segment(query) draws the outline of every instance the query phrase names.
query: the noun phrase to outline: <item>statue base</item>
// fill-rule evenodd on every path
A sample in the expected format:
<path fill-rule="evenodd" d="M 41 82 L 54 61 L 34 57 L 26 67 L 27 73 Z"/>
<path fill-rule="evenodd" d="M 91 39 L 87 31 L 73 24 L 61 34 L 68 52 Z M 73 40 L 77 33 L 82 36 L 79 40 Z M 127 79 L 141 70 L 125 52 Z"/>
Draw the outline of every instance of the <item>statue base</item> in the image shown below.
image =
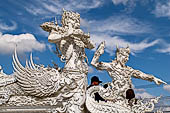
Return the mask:
<path fill-rule="evenodd" d="M 26 106 L 18 107 L 14 106 L 16 107 L 0 107 L 0 113 L 51 113 L 52 111 L 52 109 L 56 108 L 52 106 Z"/>

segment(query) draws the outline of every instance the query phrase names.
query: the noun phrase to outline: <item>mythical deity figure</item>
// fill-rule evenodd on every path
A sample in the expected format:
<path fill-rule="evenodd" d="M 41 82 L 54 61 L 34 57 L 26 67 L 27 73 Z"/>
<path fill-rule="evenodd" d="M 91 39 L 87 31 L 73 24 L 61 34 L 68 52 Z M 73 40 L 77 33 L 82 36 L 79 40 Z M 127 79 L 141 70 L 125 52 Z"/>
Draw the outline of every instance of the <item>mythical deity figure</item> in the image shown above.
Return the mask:
<path fill-rule="evenodd" d="M 87 83 L 88 63 L 87 57 L 85 53 L 85 48 L 91 49 L 94 48 L 94 44 L 90 40 L 89 34 L 84 33 L 80 28 L 80 14 L 69 11 L 64 11 L 62 17 L 62 24 L 61 28 L 56 22 L 46 22 L 41 25 L 41 28 L 46 31 L 49 32 L 48 41 L 56 44 L 56 48 L 58 51 L 58 55 L 65 64 L 64 68 L 59 70 L 49 67 L 45 67 L 42 65 L 38 65 L 34 64 L 32 59 L 32 55 L 30 56 L 30 60 L 28 63 L 26 60 L 26 67 L 23 67 L 19 61 L 16 50 L 13 56 L 13 66 L 15 71 L 12 76 L 8 76 L 7 79 L 0 79 L 0 105 L 5 106 L 10 105 L 14 106 L 35 105 L 51 105 L 57 107 L 51 111 L 53 112 L 62 113 L 84 113 L 85 111 L 84 107 L 85 103 L 85 98 Z M 0 75 L 0 78 L 5 78 L 4 75 Z"/>
<path fill-rule="evenodd" d="M 158 78 L 154 77 L 153 75 L 147 74 L 144 73 L 138 70 L 136 70 L 131 67 L 125 65 L 126 63 L 129 59 L 130 49 L 129 47 L 123 48 L 117 48 L 116 53 L 116 58 L 110 62 L 109 63 L 105 62 L 98 62 L 100 55 L 104 53 L 105 42 L 102 42 L 99 47 L 97 51 L 96 51 L 92 60 L 91 64 L 99 70 L 106 70 L 110 76 L 113 80 L 113 84 L 119 87 L 119 93 L 123 93 L 126 92 L 127 89 L 131 89 L 132 87 L 131 77 L 132 77 L 149 81 L 153 81 L 158 85 L 162 84 L 162 83 L 166 84 L 167 83 L 163 81 Z"/>
<path fill-rule="evenodd" d="M 86 104 L 87 106 L 90 110 L 92 112 L 101 112 L 102 110 L 101 111 L 102 107 L 104 109 L 106 108 L 111 110 L 106 112 L 114 112 L 125 113 L 123 112 L 129 113 L 133 112 L 135 113 L 139 113 L 153 110 L 154 102 L 158 102 L 158 99 L 151 100 L 150 102 L 144 104 L 140 101 L 137 102 L 137 105 L 131 106 L 128 105 L 126 97 L 126 92 L 128 89 L 132 89 L 132 84 L 131 77 L 135 77 L 136 78 L 145 80 L 149 81 L 153 81 L 158 85 L 162 84 L 162 83 L 166 84 L 167 83 L 157 78 L 152 75 L 148 74 L 146 74 L 138 70 L 136 70 L 131 67 L 125 65 L 129 58 L 130 50 L 130 48 L 129 47 L 125 48 L 117 48 L 116 53 L 116 57 L 113 61 L 108 63 L 106 62 L 98 62 L 100 55 L 104 53 L 105 42 L 102 42 L 99 46 L 97 50 L 94 55 L 93 60 L 92 58 L 91 64 L 99 70 L 106 70 L 109 74 L 112 79 L 112 83 L 108 83 L 108 88 L 96 87 L 89 89 L 89 91 L 87 91 L 87 95 L 88 95 Z M 96 92 L 97 90 L 99 93 L 107 102 L 101 102 L 101 104 L 95 103 L 99 106 L 96 107 L 92 106 L 92 102 L 94 105 L 94 102 L 88 97 L 92 96 L 92 92 Z M 121 108 L 117 106 L 124 106 L 124 108 Z M 102 103 L 103 105 L 103 106 L 101 105 Z M 96 111 L 95 111 L 95 107 L 96 109 Z M 123 109 L 123 111 L 120 110 Z"/>
<path fill-rule="evenodd" d="M 150 81 L 154 81 L 157 85 L 161 84 L 165 82 L 153 76 L 134 69 L 124 64 L 128 61 L 130 51 L 129 47 L 125 48 L 117 48 L 116 59 L 110 63 L 102 62 L 98 62 L 100 55 L 104 53 L 105 42 L 102 42 L 96 52 L 92 60 L 91 64 L 100 70 L 107 70 L 113 81 L 109 83 L 107 89 L 100 86 L 95 86 L 91 87 L 87 90 L 88 59 L 85 53 L 85 48 L 90 49 L 94 48 L 94 44 L 90 39 L 90 35 L 83 32 L 80 28 L 80 14 L 73 12 L 64 10 L 62 15 L 61 26 L 56 22 L 46 22 L 41 25 L 41 28 L 46 31 L 49 32 L 48 41 L 56 45 L 56 52 L 60 58 L 62 62 L 65 62 L 64 68 L 60 68 L 44 67 L 44 65 L 40 65 L 34 64 L 31 53 L 30 57 L 30 61 L 26 61 L 26 65 L 24 68 L 21 64 L 17 56 L 17 51 L 16 48 L 13 57 L 13 63 L 14 72 L 10 75 L 6 75 L 3 71 L 0 65 L 0 107 L 13 106 L 47 106 L 48 112 L 57 113 L 86 113 L 85 104 L 88 110 L 92 113 L 141 113 L 153 110 L 154 103 L 158 101 L 158 99 L 154 99 L 144 105 L 142 101 L 137 101 L 137 105 L 129 106 L 126 100 L 125 95 L 126 90 L 132 88 L 131 76 Z M 101 97 L 107 101 L 97 102 L 94 99 L 94 92 L 98 92 Z"/>
<path fill-rule="evenodd" d="M 94 48 L 94 44 L 90 41 L 90 37 L 89 34 L 85 34 L 80 28 L 80 14 L 69 11 L 64 10 L 61 23 L 62 23 L 62 27 L 61 27 L 56 23 L 51 26 L 50 27 L 51 23 L 45 23 L 41 25 L 42 29 L 49 32 L 48 41 L 56 44 L 57 50 L 59 49 L 60 50 L 62 55 L 58 55 L 60 56 L 62 61 L 65 60 L 65 65 L 62 71 L 63 76 L 67 78 L 72 79 L 77 83 L 77 88 L 71 93 L 74 93 L 72 97 L 66 101 L 69 101 L 71 108 L 67 111 L 70 113 L 73 111 L 77 113 L 81 113 L 84 106 L 85 100 L 85 95 L 87 84 L 87 80 L 88 66 L 87 64 L 88 60 L 84 49 L 86 48 L 90 49 Z M 86 63 L 85 61 L 86 58 Z"/>

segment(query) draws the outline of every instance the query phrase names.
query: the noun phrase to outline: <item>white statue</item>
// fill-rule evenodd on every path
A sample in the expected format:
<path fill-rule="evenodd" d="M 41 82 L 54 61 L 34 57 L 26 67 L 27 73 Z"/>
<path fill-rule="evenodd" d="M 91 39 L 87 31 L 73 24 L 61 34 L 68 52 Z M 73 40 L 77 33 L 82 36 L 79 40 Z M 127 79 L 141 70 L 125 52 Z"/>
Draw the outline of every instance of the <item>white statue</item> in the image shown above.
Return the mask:
<path fill-rule="evenodd" d="M 68 112 L 70 113 L 74 112 L 78 113 L 82 113 L 84 109 L 85 97 L 86 90 L 87 84 L 87 80 L 88 66 L 86 62 L 85 63 L 85 58 L 88 62 L 84 49 L 86 48 L 90 49 L 94 48 L 94 44 L 90 41 L 90 37 L 89 34 L 85 34 L 80 28 L 80 15 L 77 13 L 72 12 L 64 10 L 62 17 L 62 27 L 56 24 L 53 27 L 49 26 L 49 23 L 45 23 L 40 26 L 45 30 L 48 31 L 49 27 L 51 29 L 50 33 L 48 37 L 48 41 L 52 43 L 55 43 L 61 52 L 62 55 L 60 56 L 62 61 L 66 60 L 65 61 L 65 65 L 62 71 L 63 71 L 62 75 L 67 78 L 72 79 L 78 84 L 77 88 L 71 92 L 69 92 L 69 95 L 74 95 L 69 99 L 67 100 L 70 105 Z"/>
<path fill-rule="evenodd" d="M 129 59 L 130 49 L 129 47 L 125 48 L 117 48 L 116 52 L 116 56 L 115 60 L 111 60 L 113 61 L 108 63 L 106 62 L 98 62 L 100 55 L 104 53 L 105 42 L 102 42 L 99 47 L 97 51 L 96 51 L 91 63 L 91 64 L 99 70 L 106 70 L 110 76 L 113 80 L 113 84 L 119 86 L 119 92 L 126 92 L 126 90 L 132 88 L 131 76 L 136 78 L 145 80 L 149 81 L 153 81 L 158 85 L 162 84 L 162 83 L 166 84 L 165 82 L 157 78 L 152 75 L 148 74 L 146 74 L 138 70 L 136 70 L 131 67 L 125 65 L 126 63 Z"/>
<path fill-rule="evenodd" d="M 132 88 L 131 83 L 131 76 L 136 78 L 145 80 L 149 81 L 153 81 L 158 85 L 162 84 L 162 83 L 166 84 L 167 83 L 157 78 L 152 75 L 148 74 L 146 74 L 138 70 L 136 70 L 131 67 L 125 65 L 126 63 L 129 59 L 130 49 L 129 47 L 123 48 L 117 48 L 116 53 L 116 58 L 110 62 L 109 63 L 105 62 L 98 62 L 98 60 L 100 56 L 100 55 L 104 53 L 105 42 L 102 42 L 99 47 L 97 51 L 96 51 L 91 63 L 93 66 L 100 70 L 107 70 L 107 71 L 112 79 L 116 80 L 119 79 L 123 78 L 127 78 L 127 80 L 129 83 L 129 84 L 128 88 Z"/>
<path fill-rule="evenodd" d="M 34 64 L 32 58 L 32 54 L 30 57 L 31 60 L 28 63 L 26 60 L 26 67 L 23 67 L 20 63 L 18 59 L 16 49 L 13 58 L 13 65 L 15 72 L 12 78 L 16 79 L 13 83 L 1 85 L 0 88 L 1 92 L 1 96 L 7 100 L 0 98 L 0 103 L 3 106 L 11 105 L 15 106 L 34 105 L 52 105 L 57 107 L 51 111 L 53 112 L 72 113 L 85 113 L 84 105 L 85 106 L 85 98 L 87 84 L 87 80 L 88 66 L 86 61 L 88 61 L 85 52 L 85 48 L 91 49 L 94 48 L 94 44 L 90 40 L 89 34 L 85 34 L 80 28 L 80 14 L 69 11 L 64 11 L 62 17 L 62 27 L 56 24 L 58 23 L 48 22 L 41 24 L 42 29 L 49 32 L 48 41 L 55 44 L 62 54 L 58 55 L 65 64 L 64 68 L 60 70 L 53 68 L 41 66 Z"/>
<path fill-rule="evenodd" d="M 104 42 L 100 45 L 93 58 L 91 64 L 100 70 L 107 70 L 113 81 L 109 83 L 107 88 L 103 88 L 102 86 L 94 86 L 86 90 L 87 86 L 88 62 L 87 57 L 85 53 L 85 48 L 90 49 L 94 48 L 94 44 L 90 40 L 89 34 L 84 33 L 80 28 L 80 14 L 73 12 L 64 10 L 62 17 L 61 26 L 58 25 L 57 22 L 46 22 L 41 25 L 41 28 L 49 33 L 48 42 L 56 44 L 56 52 L 60 58 L 62 62 L 65 62 L 65 65 L 63 69 L 60 68 L 44 67 L 44 65 L 40 65 L 34 64 L 31 53 L 30 57 L 30 61 L 26 61 L 26 65 L 24 68 L 21 64 L 18 58 L 16 48 L 13 57 L 13 63 L 14 73 L 11 75 L 7 75 L 2 71 L 2 67 L 0 67 L 0 106 L 2 109 L 7 106 L 51 106 L 51 109 L 46 111 L 53 113 L 86 113 L 90 111 L 92 113 L 141 113 L 147 111 L 153 111 L 154 103 L 158 102 L 158 98 L 152 100 L 144 104 L 141 100 L 136 101 L 132 99 L 131 106 L 126 98 L 125 92 L 132 87 L 131 76 L 142 79 L 150 81 L 154 81 L 157 85 L 164 83 L 163 81 L 151 75 L 146 74 L 138 70 L 134 70 L 134 69 L 125 65 L 128 60 L 129 55 L 130 51 L 129 47 L 117 49 L 116 55 L 116 59 L 110 63 L 102 62 L 98 62 L 100 55 L 104 53 Z M 107 101 L 99 102 L 99 103 L 94 100 L 94 93 L 97 92 Z M 86 104 L 87 110 L 84 108 Z"/>
<path fill-rule="evenodd" d="M 144 80 L 153 81 L 158 85 L 162 84 L 162 83 L 166 84 L 167 83 L 157 78 L 152 75 L 146 74 L 138 70 L 136 70 L 130 67 L 125 65 L 129 58 L 130 51 L 129 47 L 125 48 L 117 48 L 116 54 L 116 58 L 112 62 L 106 63 L 108 62 L 98 62 L 100 55 L 104 53 L 105 42 L 102 42 L 95 53 L 93 58 L 91 64 L 99 70 L 106 70 L 109 74 L 112 79 L 112 83 L 108 83 L 108 87 L 104 88 L 100 86 L 96 86 L 92 88 L 90 88 L 87 92 L 87 99 L 86 103 L 87 107 L 92 113 L 101 112 L 105 112 L 110 113 L 114 112 L 117 113 L 139 113 L 152 111 L 154 107 L 154 103 L 158 103 L 158 98 L 154 99 L 149 102 L 144 103 L 141 101 L 137 101 L 137 103 L 135 99 L 128 101 L 126 93 L 128 89 L 132 89 L 132 86 L 131 77 L 139 78 Z M 102 102 L 98 103 L 94 101 L 93 95 L 96 91 L 97 92 L 108 102 Z M 93 106 L 93 104 L 96 104 L 96 107 Z M 105 109 L 107 111 L 104 111 L 101 109 Z"/>

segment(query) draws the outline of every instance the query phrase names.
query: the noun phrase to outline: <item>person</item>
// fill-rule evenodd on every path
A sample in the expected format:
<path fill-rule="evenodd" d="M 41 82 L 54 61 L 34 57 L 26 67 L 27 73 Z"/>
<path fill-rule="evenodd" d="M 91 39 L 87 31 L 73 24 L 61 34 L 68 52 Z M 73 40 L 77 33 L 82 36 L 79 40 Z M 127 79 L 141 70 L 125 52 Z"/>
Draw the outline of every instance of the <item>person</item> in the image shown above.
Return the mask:
<path fill-rule="evenodd" d="M 126 99 L 128 99 L 128 102 L 130 106 L 134 105 L 132 103 L 134 99 L 134 104 L 137 104 L 137 99 L 135 98 L 135 94 L 133 89 L 128 89 L 126 92 Z"/>
<path fill-rule="evenodd" d="M 102 83 L 102 80 L 101 82 L 97 76 L 93 76 L 91 79 L 91 83 L 90 86 L 87 87 L 88 90 L 90 87 L 97 86 L 101 83 Z M 107 101 L 101 97 L 97 91 L 95 94 L 94 92 L 95 97 L 95 101 L 99 102 L 99 100 L 102 101 Z"/>
<path fill-rule="evenodd" d="M 106 42 L 102 42 L 99 46 L 95 53 L 93 58 L 91 62 L 91 66 L 92 64 L 96 69 L 101 70 L 106 70 L 112 79 L 113 87 L 115 87 L 115 89 L 117 89 L 118 94 L 123 96 L 124 98 L 125 96 L 125 91 L 129 89 L 132 89 L 132 84 L 131 77 L 135 77 L 136 78 L 145 80 L 149 81 L 153 81 L 158 85 L 162 84 L 166 84 L 167 83 L 161 80 L 162 79 L 157 78 L 152 75 L 143 73 L 142 71 L 136 70 L 131 67 L 127 66 L 126 64 L 129 59 L 130 50 L 129 46 L 125 48 L 118 48 L 117 46 L 116 54 L 116 58 L 110 62 L 100 62 L 98 61 L 100 56 L 104 53 L 105 43 Z"/>
<path fill-rule="evenodd" d="M 103 82 L 101 81 L 100 81 L 98 77 L 97 76 L 93 76 L 91 79 L 91 83 L 89 87 L 87 88 L 91 88 L 90 87 L 99 85 L 99 84 Z"/>

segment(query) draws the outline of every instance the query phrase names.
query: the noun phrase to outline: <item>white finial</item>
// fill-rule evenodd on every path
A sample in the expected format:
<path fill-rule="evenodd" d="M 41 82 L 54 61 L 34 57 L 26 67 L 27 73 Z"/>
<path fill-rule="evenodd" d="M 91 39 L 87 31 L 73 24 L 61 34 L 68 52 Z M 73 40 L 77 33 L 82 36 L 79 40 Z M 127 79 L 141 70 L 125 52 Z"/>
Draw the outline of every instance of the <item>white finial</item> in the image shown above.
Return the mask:
<path fill-rule="evenodd" d="M 63 7 L 63 12 L 65 12 L 66 11 Z"/>
<path fill-rule="evenodd" d="M 89 31 L 87 35 L 90 36 L 90 35 Z"/>
<path fill-rule="evenodd" d="M 118 44 L 116 44 L 116 49 L 120 49 L 118 47 Z"/>
<path fill-rule="evenodd" d="M 3 73 L 3 69 L 1 65 L 0 66 L 0 73 L 2 74 Z"/>
<path fill-rule="evenodd" d="M 54 21 L 55 25 L 57 25 L 57 20 L 55 15 L 55 23 Z"/>

